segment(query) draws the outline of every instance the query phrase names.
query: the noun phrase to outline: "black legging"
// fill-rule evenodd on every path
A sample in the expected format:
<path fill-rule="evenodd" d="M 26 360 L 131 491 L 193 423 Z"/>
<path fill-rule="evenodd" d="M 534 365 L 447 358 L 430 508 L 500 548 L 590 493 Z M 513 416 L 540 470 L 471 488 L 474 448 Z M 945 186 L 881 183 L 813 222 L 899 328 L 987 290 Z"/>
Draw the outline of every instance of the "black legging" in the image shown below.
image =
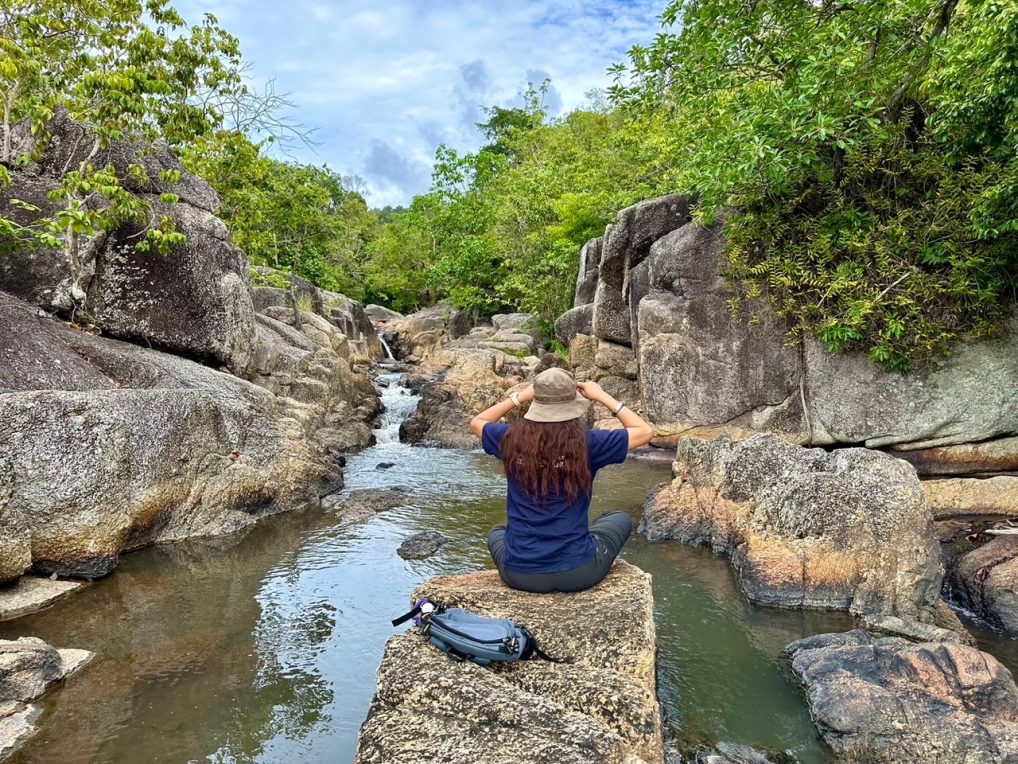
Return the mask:
<path fill-rule="evenodd" d="M 506 525 L 498 525 L 491 529 L 488 538 L 488 548 L 503 581 L 511 588 L 536 593 L 567 592 L 581 591 L 595 586 L 604 578 L 632 531 L 632 522 L 625 512 L 610 512 L 600 517 L 591 524 L 590 531 L 595 547 L 595 556 L 588 562 L 569 570 L 551 573 L 523 573 L 506 570 L 503 564 L 505 548 L 504 538 Z"/>

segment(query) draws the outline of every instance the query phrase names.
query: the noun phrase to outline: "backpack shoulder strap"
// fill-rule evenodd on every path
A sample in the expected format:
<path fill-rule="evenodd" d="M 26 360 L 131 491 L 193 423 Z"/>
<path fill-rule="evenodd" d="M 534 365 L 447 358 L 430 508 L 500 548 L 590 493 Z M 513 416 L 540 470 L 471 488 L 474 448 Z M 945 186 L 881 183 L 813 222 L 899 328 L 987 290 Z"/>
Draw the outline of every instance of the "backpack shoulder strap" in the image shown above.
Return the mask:
<path fill-rule="evenodd" d="M 541 650 L 535 637 L 529 630 L 521 626 L 520 629 L 527 638 L 528 644 L 520 658 L 522 660 L 526 660 L 536 658 L 554 663 L 572 663 L 573 659 L 558 659 L 551 656 Z"/>

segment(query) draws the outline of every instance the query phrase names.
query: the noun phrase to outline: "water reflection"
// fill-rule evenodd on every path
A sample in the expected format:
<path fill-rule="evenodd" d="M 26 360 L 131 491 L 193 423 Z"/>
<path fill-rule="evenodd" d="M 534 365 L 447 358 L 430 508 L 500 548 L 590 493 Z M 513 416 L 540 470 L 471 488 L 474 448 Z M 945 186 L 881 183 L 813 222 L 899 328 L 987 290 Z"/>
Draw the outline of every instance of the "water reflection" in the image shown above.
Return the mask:
<path fill-rule="evenodd" d="M 187 761 L 210 749 L 211 740 L 229 740 L 236 760 L 255 760 L 274 731 L 299 719 L 306 730 L 310 719 L 321 718 L 333 700 L 330 687 L 313 673 L 289 671 L 279 652 L 261 638 L 265 624 L 280 621 L 275 610 L 257 598 L 266 572 L 279 561 L 281 551 L 297 548 L 308 526 L 321 521 L 307 512 L 275 519 L 270 527 L 259 528 L 231 548 L 181 544 L 127 556 L 114 575 L 55 608 L 3 627 L 5 639 L 33 633 L 58 646 L 84 647 L 98 652 L 95 662 L 46 701 L 41 733 L 13 760 L 17 762 L 118 761 Z M 292 640 L 300 636 L 284 622 L 270 630 Z M 299 715 L 286 716 L 290 708 Z"/>

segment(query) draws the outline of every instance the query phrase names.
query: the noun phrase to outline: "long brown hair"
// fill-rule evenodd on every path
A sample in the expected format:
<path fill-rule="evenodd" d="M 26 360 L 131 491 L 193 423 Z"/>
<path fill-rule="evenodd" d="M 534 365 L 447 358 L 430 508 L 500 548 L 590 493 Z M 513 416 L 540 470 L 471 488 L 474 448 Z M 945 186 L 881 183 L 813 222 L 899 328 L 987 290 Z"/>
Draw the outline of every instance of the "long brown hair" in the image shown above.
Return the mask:
<path fill-rule="evenodd" d="M 500 448 L 505 474 L 516 480 L 527 495 L 536 500 L 546 499 L 550 494 L 561 493 L 570 504 L 582 494 L 589 495 L 591 490 L 591 475 L 589 466 L 585 427 L 579 418 L 560 422 L 539 422 L 523 419 L 511 425 L 501 441 Z"/>

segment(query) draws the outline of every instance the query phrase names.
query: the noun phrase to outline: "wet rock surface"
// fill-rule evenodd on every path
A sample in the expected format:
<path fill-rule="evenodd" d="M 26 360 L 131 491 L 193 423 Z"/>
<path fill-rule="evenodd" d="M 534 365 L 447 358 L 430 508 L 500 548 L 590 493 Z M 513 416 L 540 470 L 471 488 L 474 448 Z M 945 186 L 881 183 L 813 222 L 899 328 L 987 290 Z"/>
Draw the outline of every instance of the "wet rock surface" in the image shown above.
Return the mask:
<path fill-rule="evenodd" d="M 787 647 L 792 669 L 808 695 L 813 718 L 821 735 L 840 761 L 861 761 L 883 764 L 982 764 L 1012 762 L 1018 755 L 1018 690 L 1010 673 L 995 658 L 972 647 L 950 643 L 915 643 L 892 637 L 878 638 L 858 630 L 842 634 L 824 634 L 795 642 Z"/>
<path fill-rule="evenodd" d="M 1004 632 L 1013 637 L 1018 636 L 1018 535 L 1000 535 L 964 554 L 949 564 L 945 588 L 951 601 L 973 614 L 993 628 Z"/>
<path fill-rule="evenodd" d="M 426 750 L 430 761 L 452 764 L 543 762 L 550 764 L 620 764 L 661 763 L 664 757 L 660 714 L 655 694 L 655 637 L 650 577 L 633 566 L 620 561 L 598 588 L 575 594 L 534 595 L 507 589 L 494 571 L 431 579 L 416 590 L 411 601 L 423 596 L 446 605 L 462 607 L 489 617 L 508 617 L 532 630 L 547 653 L 574 659 L 572 663 L 522 661 L 491 668 L 453 662 L 412 630 L 389 639 L 378 674 L 376 694 L 360 732 L 356 764 L 414 761 Z"/>
<path fill-rule="evenodd" d="M 379 513 L 401 507 L 413 505 L 413 499 L 408 489 L 401 487 L 388 489 L 360 489 L 324 497 L 322 503 L 324 508 L 340 515 L 344 522 L 353 523 L 363 522 Z"/>
<path fill-rule="evenodd" d="M 397 548 L 397 554 L 404 559 L 424 559 L 436 553 L 443 545 L 449 541 L 448 537 L 436 532 L 421 532 L 407 539 Z"/>
<path fill-rule="evenodd" d="M 860 449 L 844 449 L 833 452 L 799 447 L 769 435 L 758 435 L 738 443 L 724 436 L 711 442 L 685 438 L 679 442 L 673 473 L 676 477 L 648 500 L 640 530 L 651 541 L 674 539 L 711 548 L 730 557 L 746 593 L 755 602 L 780 606 L 846 609 L 858 615 L 892 615 L 923 622 L 933 622 L 942 578 L 939 546 L 916 474 L 909 465 L 881 453 Z"/>
<path fill-rule="evenodd" d="M 36 638 L 24 637 L 17 640 L 0 640 L 0 759 L 5 758 L 13 752 L 37 731 L 34 722 L 40 712 L 38 708 L 29 704 L 43 695 L 55 684 L 77 671 L 92 659 L 93 654 L 85 650 L 65 649 L 59 650 Z"/>

